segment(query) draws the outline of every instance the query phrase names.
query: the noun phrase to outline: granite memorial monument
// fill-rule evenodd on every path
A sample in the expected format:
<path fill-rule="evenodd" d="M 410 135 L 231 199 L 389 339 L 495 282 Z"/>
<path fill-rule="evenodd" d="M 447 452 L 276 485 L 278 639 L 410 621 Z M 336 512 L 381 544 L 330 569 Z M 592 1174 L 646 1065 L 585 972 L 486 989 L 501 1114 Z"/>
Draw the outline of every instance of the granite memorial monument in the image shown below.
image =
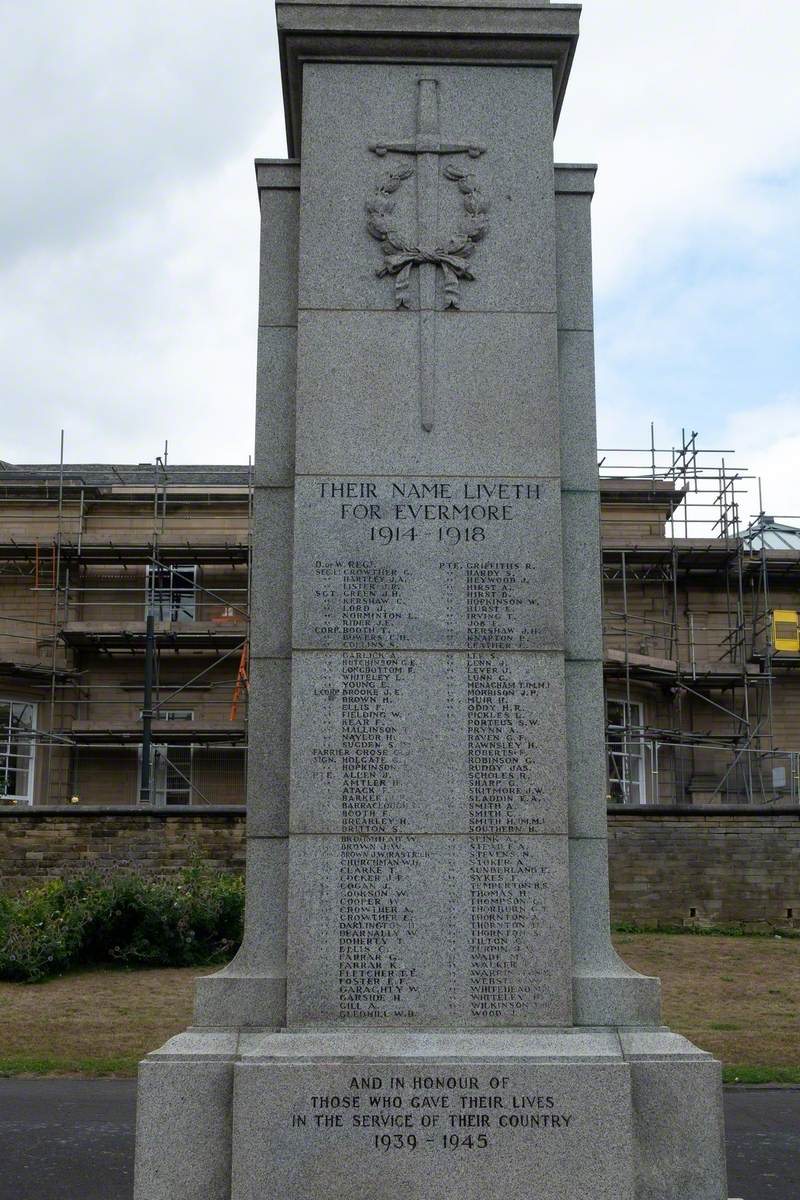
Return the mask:
<path fill-rule="evenodd" d="M 719 1063 L 661 1025 L 658 980 L 639 976 L 618 959 L 609 941 L 598 499 L 594 404 L 590 213 L 594 168 L 553 163 L 553 136 L 577 41 L 579 7 L 523 0 L 277 0 L 290 159 L 256 162 L 262 222 L 248 796 L 247 916 L 244 944 L 232 964 L 198 982 L 194 1025 L 141 1064 L 135 1200 L 726 1200 Z"/>

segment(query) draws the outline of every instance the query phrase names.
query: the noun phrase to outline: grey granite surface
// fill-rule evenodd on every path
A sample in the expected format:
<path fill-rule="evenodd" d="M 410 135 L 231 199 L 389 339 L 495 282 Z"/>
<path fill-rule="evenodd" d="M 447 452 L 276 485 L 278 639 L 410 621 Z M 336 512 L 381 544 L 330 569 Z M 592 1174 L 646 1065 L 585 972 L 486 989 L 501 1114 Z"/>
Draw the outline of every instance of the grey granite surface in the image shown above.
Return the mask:
<path fill-rule="evenodd" d="M 571 837 L 569 845 L 571 917 L 571 938 L 573 962 L 573 1012 L 575 1025 L 659 1026 L 661 1021 L 660 983 L 658 979 L 640 975 L 622 961 L 612 945 L 610 935 L 607 840 L 605 836 L 593 837 Z"/>
<path fill-rule="evenodd" d="M 276 488 L 256 487 L 254 492 L 253 513 L 253 551 L 251 569 L 251 618 L 250 651 L 256 657 L 287 657 L 291 651 L 291 610 L 294 489 L 284 487 Z"/>
<path fill-rule="evenodd" d="M 597 170 L 596 164 L 555 163 L 554 172 L 556 196 L 563 193 L 572 193 L 593 195 L 595 187 L 595 178 Z"/>
<path fill-rule="evenodd" d="M 559 363 L 561 471 L 562 487 L 574 490 L 595 490 L 599 486 L 595 404 L 594 339 L 591 331 L 558 330 Z"/>
<path fill-rule="evenodd" d="M 552 1065 L 515 1061 L 449 1061 L 437 1057 L 409 1062 L 322 1062 L 289 1064 L 277 1061 L 239 1065 L 235 1070 L 233 1200 L 261 1200 L 266 1193 L 297 1200 L 315 1196 L 369 1200 L 426 1200 L 451 1195 L 466 1200 L 503 1196 L 513 1200 L 633 1200 L 629 1073 L 624 1063 L 562 1062 Z"/>
<path fill-rule="evenodd" d="M 563 597 L 565 630 L 564 645 L 567 658 L 596 660 L 602 657 L 601 575 L 600 520 L 599 492 L 595 490 L 585 491 L 564 491 L 561 498 L 562 514 L 562 536 L 564 555 L 564 592 Z"/>
<path fill-rule="evenodd" d="M 590 330 L 594 327 L 590 211 L 591 195 L 586 193 L 562 193 L 557 196 L 556 217 L 558 319 L 559 329 Z"/>
<path fill-rule="evenodd" d="M 502 650 L 561 649 L 563 639 L 561 596 L 560 494 L 556 480 L 444 476 L 416 477 L 394 475 L 385 477 L 335 476 L 298 477 L 295 489 L 294 648 L 376 648 Z"/>
<path fill-rule="evenodd" d="M 435 64 L 462 62 L 487 66 L 502 64 L 519 69 L 533 64 L 548 68 L 552 83 L 552 105 L 557 119 L 563 99 L 578 36 L 579 6 L 570 4 L 546 5 L 528 2 L 454 3 L 377 3 L 324 3 L 303 5 L 276 3 L 286 114 L 287 138 L 290 154 L 300 153 L 303 133 L 303 65 L 310 59 L 346 62 L 376 62 Z"/>
<path fill-rule="evenodd" d="M 257 412 L 254 469 L 255 485 L 278 486 L 291 486 L 294 478 L 295 434 L 296 354 L 296 328 L 289 326 L 261 326 L 258 333 L 256 388 L 256 408 Z"/>
<path fill-rule="evenodd" d="M 574 837 L 605 838 L 607 830 L 607 794 L 606 753 L 604 733 L 605 708 L 602 660 L 592 661 L 569 661 L 565 662 L 569 819 L 570 834 Z"/>
<path fill-rule="evenodd" d="M 710 1057 L 695 1053 L 693 1057 L 635 1058 L 631 1061 L 632 1097 L 634 1133 L 635 1200 L 728 1200 L 724 1138 L 721 1071 L 720 1064 Z M 623 1048 L 631 1035 L 622 1033 Z"/>
<path fill-rule="evenodd" d="M 243 941 L 233 960 L 219 972 L 199 978 L 196 989 L 194 1019 L 197 1025 L 233 1029 L 247 1026 L 278 1027 L 286 1022 L 286 942 L 289 844 L 286 837 L 248 836 L 245 927 Z"/>
<path fill-rule="evenodd" d="M 307 1030 L 247 1031 L 239 1040 L 239 1054 L 243 1062 L 292 1060 L 300 1062 L 355 1057 L 364 1062 L 407 1061 L 440 1061 L 451 1065 L 461 1061 L 573 1062 L 617 1063 L 624 1057 L 618 1031 L 608 1028 L 516 1028 L 471 1030 L 443 1029 L 389 1029 L 338 1026 Z"/>
<path fill-rule="evenodd" d="M 297 835 L 292 838 L 290 857 L 288 971 L 288 1023 L 293 1026 L 327 1022 L 415 1027 L 443 1026 L 566 1025 L 570 1020 L 566 838 L 553 836 L 371 836 Z"/>
<path fill-rule="evenodd" d="M 294 653 L 291 832 L 296 833 L 485 833 L 566 834 L 567 825 L 563 663 L 559 654 L 539 654 L 327 651 Z"/>
<path fill-rule="evenodd" d="M 261 213 L 261 236 L 259 290 L 259 325 L 291 326 L 297 323 L 297 290 L 298 284 L 297 265 L 300 203 L 299 186 L 299 167 L 291 171 L 296 177 L 297 187 L 293 189 L 263 187 L 259 189 Z"/>
<path fill-rule="evenodd" d="M 249 663 L 247 790 L 247 835 L 282 835 L 288 833 L 289 803 L 291 692 L 291 660 L 278 658 L 262 658 L 251 656 Z"/>
<path fill-rule="evenodd" d="M 134 1200 L 230 1200 L 232 1133 L 233 1060 L 236 1049 L 236 1037 L 229 1034 L 206 1034 L 199 1036 L 190 1033 L 182 1035 L 182 1044 L 175 1057 L 151 1058 L 140 1064 L 137 1100 L 136 1149 L 134 1176 Z"/>
<path fill-rule="evenodd" d="M 553 477 L 559 473 L 558 361 L 555 314 L 444 312 L 436 312 L 435 419 L 431 433 L 421 429 L 419 386 L 419 313 L 404 310 L 377 312 L 303 312 L 299 317 L 298 345 L 296 470 L 301 474 L 376 474 Z"/>
<path fill-rule="evenodd" d="M 413 170 L 392 195 L 392 225 L 410 245 L 418 245 L 417 184 L 421 166 L 414 155 L 392 152 L 379 156 L 369 146 L 412 142 L 416 139 L 419 68 L 410 66 L 387 71 L 382 65 L 309 64 L 304 71 L 304 120 L 299 307 L 305 309 L 395 310 L 394 279 L 376 275 L 383 262 L 380 244 L 369 235 L 365 207 L 389 172 Z M 423 74 L 437 82 L 441 142 L 486 147 L 475 159 L 464 153 L 438 156 L 438 228 L 432 231 L 436 245 L 446 245 L 464 220 L 464 196 L 445 173 L 449 166 L 472 174 L 489 206 L 487 235 L 477 244 L 468 266 L 476 279 L 460 281 L 459 304 L 462 311 L 553 312 L 555 308 L 554 202 L 549 70 L 537 68 L 509 70 L 438 65 Z M 414 270 L 411 307 L 418 308 L 418 269 Z M 437 272 L 437 308 L 444 308 L 441 271 Z M 475 101 L 475 75 L 480 75 L 480 102 Z"/>
<path fill-rule="evenodd" d="M 564 668 L 559 654 L 492 654 L 393 652 L 294 652 L 294 742 L 291 751 L 291 833 L 484 833 L 566 834 L 567 830 L 564 728 Z"/>

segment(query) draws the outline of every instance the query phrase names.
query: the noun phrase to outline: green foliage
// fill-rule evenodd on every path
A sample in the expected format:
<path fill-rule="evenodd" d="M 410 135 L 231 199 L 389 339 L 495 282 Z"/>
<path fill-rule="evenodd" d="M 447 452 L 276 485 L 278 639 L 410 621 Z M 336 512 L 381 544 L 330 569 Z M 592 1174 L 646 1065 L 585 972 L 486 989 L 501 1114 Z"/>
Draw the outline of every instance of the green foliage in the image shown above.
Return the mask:
<path fill-rule="evenodd" d="M 728 1085 L 748 1085 L 752 1086 L 763 1085 L 800 1085 L 800 1067 L 762 1066 L 724 1066 L 723 1071 L 723 1082 Z"/>
<path fill-rule="evenodd" d="M 616 934 L 647 935 L 682 935 L 704 937 L 720 937 L 794 939 L 800 939 L 800 929 L 789 927 L 750 928 L 741 925 L 659 924 L 643 924 L 627 921 L 612 923 L 612 932 Z"/>
<path fill-rule="evenodd" d="M 88 1078 L 97 1078 L 110 1076 L 132 1078 L 136 1078 L 139 1056 L 133 1057 L 122 1056 L 90 1058 L 54 1057 L 37 1057 L 25 1055 L 19 1056 L 0 1057 L 0 1078 L 11 1077 L 22 1075 L 78 1075 Z"/>
<path fill-rule="evenodd" d="M 54 880 L 16 896 L 0 896 L 0 980 L 34 982 L 76 967 L 111 963 L 122 966 L 183 967 L 209 964 L 230 958 L 242 940 L 244 885 L 240 877 L 209 872 L 196 864 L 170 880 L 146 880 L 137 875 L 122 873 L 105 876 L 92 872 L 66 880 Z"/>

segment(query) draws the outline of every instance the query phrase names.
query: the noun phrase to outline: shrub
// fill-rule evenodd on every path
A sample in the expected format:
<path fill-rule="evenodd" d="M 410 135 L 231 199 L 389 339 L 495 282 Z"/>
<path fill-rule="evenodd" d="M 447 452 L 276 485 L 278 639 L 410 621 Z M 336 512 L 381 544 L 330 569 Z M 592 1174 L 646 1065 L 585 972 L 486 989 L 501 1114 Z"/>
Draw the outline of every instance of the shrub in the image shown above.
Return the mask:
<path fill-rule="evenodd" d="M 54 880 L 16 896 L 0 896 L 0 979 L 31 982 L 80 966 L 112 964 L 131 966 L 195 966 L 223 961 L 232 956 L 242 939 L 244 888 L 242 877 L 212 873 L 194 865 L 173 879 L 148 881 L 134 874 L 118 874 L 108 877 L 92 872 L 66 880 Z"/>

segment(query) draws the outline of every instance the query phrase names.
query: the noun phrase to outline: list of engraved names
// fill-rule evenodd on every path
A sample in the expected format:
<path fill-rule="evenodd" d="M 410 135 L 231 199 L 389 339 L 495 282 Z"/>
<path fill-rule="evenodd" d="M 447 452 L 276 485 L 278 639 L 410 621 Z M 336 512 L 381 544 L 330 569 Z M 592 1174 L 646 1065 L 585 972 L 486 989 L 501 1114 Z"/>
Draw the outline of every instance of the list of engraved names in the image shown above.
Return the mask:
<path fill-rule="evenodd" d="M 370 1024 L 430 1024 L 459 1017 L 475 1025 L 555 1023 L 569 1018 L 564 1000 L 568 957 L 545 949 L 567 945 L 566 778 L 558 488 L 553 480 L 457 479 L 320 479 L 298 478 L 293 675 L 292 832 L 309 835 L 293 853 L 295 885 L 307 899 L 303 920 L 316 922 L 318 955 L 298 989 L 293 1009 L 299 1019 L 323 1018 Z"/>

